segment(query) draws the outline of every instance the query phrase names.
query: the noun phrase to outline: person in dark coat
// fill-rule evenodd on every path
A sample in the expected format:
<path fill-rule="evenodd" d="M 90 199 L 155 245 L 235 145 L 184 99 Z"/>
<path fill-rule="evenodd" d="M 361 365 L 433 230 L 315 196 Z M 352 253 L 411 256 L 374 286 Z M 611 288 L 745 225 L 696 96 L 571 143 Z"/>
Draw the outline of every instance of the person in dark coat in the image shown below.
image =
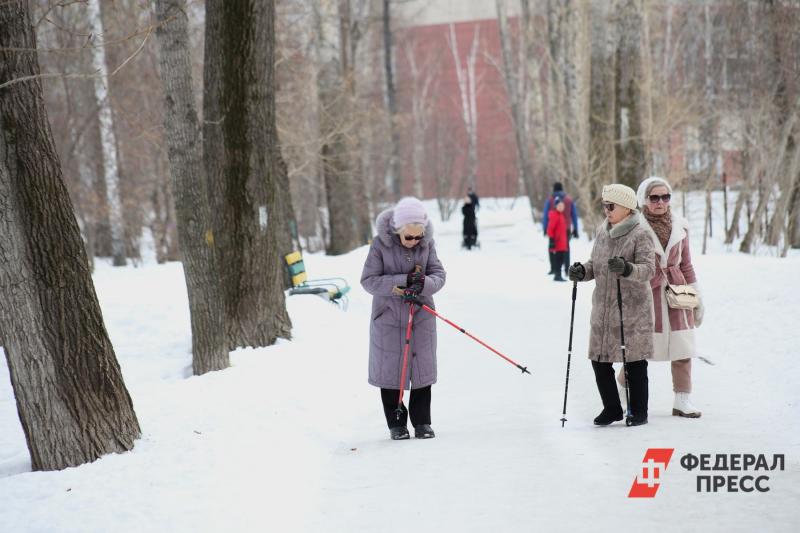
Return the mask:
<path fill-rule="evenodd" d="M 472 187 L 468 187 L 467 191 L 467 195 L 470 199 L 476 213 L 479 210 L 480 206 L 479 202 L 479 198 L 477 194 L 473 189 Z"/>
<path fill-rule="evenodd" d="M 551 271 L 554 272 L 554 281 L 562 282 L 566 281 L 561 275 L 561 266 L 564 261 L 564 256 L 568 249 L 568 243 L 566 225 L 566 219 L 564 215 L 565 203 L 558 198 L 556 198 L 548 216 L 548 221 L 547 234 L 550 239 L 550 244 L 549 249 L 551 260 Z"/>
<path fill-rule="evenodd" d="M 477 242 L 478 231 L 475 211 L 476 206 L 469 195 L 464 198 L 464 205 L 462 206 L 463 224 L 463 246 L 469 251 Z"/>
<path fill-rule="evenodd" d="M 431 387 L 437 380 L 436 347 L 436 318 L 431 314 L 417 309 L 414 315 L 408 366 L 404 389 L 410 389 L 409 408 L 401 404 L 402 414 L 399 421 L 395 412 L 398 403 L 405 337 L 412 297 L 435 310 L 433 295 L 445 285 L 446 273 L 437 255 L 433 237 L 433 226 L 421 202 L 415 198 L 407 197 L 377 216 L 376 224 L 377 234 L 372 243 L 362 271 L 361 282 L 363 288 L 373 296 L 370 329 L 369 366 L 368 383 L 380 389 L 384 412 L 391 438 L 395 440 L 408 439 L 407 420 L 409 416 L 417 438 L 431 438 L 435 436 L 431 426 Z"/>
<path fill-rule="evenodd" d="M 570 259 L 569 238 L 578 238 L 578 216 L 576 207 L 572 197 L 563 190 L 563 185 L 559 182 L 555 182 L 553 186 L 553 194 L 546 200 L 543 211 L 543 232 L 546 237 L 549 220 L 549 213 L 557 199 L 565 203 L 565 208 L 563 212 L 567 223 L 566 226 L 567 248 L 563 257 L 563 266 L 565 273 L 570 264 Z M 555 274 L 553 267 L 555 256 L 550 252 L 551 271 L 547 274 Z"/>

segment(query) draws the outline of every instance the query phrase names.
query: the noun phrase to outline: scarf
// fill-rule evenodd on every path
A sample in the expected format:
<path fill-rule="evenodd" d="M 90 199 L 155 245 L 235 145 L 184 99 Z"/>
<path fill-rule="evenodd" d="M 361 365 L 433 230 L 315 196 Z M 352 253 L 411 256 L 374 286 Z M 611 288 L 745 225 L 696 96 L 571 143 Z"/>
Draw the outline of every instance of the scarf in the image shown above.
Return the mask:
<path fill-rule="evenodd" d="M 672 230 L 672 220 L 671 211 L 668 206 L 666 213 L 659 215 L 651 213 L 646 206 L 642 211 L 646 219 L 653 230 L 665 251 L 670 238 Z"/>
<path fill-rule="evenodd" d="M 640 222 L 640 215 L 637 210 L 633 210 L 631 214 L 628 217 L 612 227 L 606 218 L 605 224 L 611 238 L 617 238 L 625 235 L 635 228 Z"/>

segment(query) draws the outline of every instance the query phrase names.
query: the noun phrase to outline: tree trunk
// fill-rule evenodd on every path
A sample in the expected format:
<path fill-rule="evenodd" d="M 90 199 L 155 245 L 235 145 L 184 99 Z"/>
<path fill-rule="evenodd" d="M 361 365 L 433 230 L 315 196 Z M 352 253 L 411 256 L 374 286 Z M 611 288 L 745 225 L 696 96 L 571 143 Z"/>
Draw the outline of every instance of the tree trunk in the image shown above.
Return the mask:
<path fill-rule="evenodd" d="M 98 108 L 106 190 L 108 203 L 113 261 L 114 266 L 124 266 L 126 262 L 125 235 L 122 203 L 119 188 L 119 163 L 117 145 L 110 102 L 106 85 L 107 81 L 107 69 L 105 51 L 105 47 L 100 45 L 100 40 L 104 34 L 103 25 L 100 10 L 99 0 L 89 0 L 87 5 L 89 19 L 92 29 L 94 41 L 92 47 L 93 68 L 99 74 L 94 79 L 95 92 Z"/>
<path fill-rule="evenodd" d="M 614 74 L 616 70 L 616 45 L 617 37 L 616 26 L 608 19 L 613 9 L 613 4 L 593 2 L 591 6 L 591 71 L 589 129 L 590 133 L 589 152 L 591 182 L 589 194 L 581 196 L 588 199 L 599 197 L 599 183 L 613 183 L 617 182 L 614 118 L 616 114 L 614 86 Z M 584 214 L 590 214 L 597 211 L 590 203 L 582 204 Z"/>
<path fill-rule="evenodd" d="M 478 160 L 477 151 L 477 133 L 478 123 L 477 102 L 478 82 L 475 68 L 480 40 L 479 41 L 480 26 L 476 25 L 470 50 L 463 65 L 461 59 L 455 28 L 453 22 L 449 25 L 448 44 L 453 57 L 458 84 L 462 115 L 462 119 L 467 137 L 466 179 L 466 185 L 475 190 L 476 184 Z"/>
<path fill-rule="evenodd" d="M 223 299 L 214 251 L 214 239 L 203 160 L 199 126 L 192 87 L 191 65 L 185 0 L 156 0 L 156 13 L 160 25 L 157 31 L 159 42 L 159 63 L 166 99 L 164 120 L 177 214 L 179 239 L 183 256 L 183 264 L 191 315 L 193 370 L 195 375 L 229 367 L 229 358 L 225 328 Z"/>
<path fill-rule="evenodd" d="M 383 0 L 383 13 L 382 17 L 383 27 L 384 59 L 386 90 L 386 98 L 389 118 L 391 150 L 386 180 L 387 190 L 391 192 L 395 201 L 402 195 L 402 180 L 400 167 L 399 136 L 397 129 L 396 118 L 397 114 L 396 93 L 394 82 L 392 55 L 391 4 L 391 0 Z"/>
<path fill-rule="evenodd" d="M 538 205 L 535 197 L 533 183 L 533 170 L 529 155 L 529 143 L 526 126 L 527 121 L 523 111 L 522 98 L 519 89 L 519 77 L 526 74 L 524 69 L 512 63 L 511 37 L 503 0 L 496 0 L 496 8 L 498 19 L 502 58 L 502 72 L 511 109 L 511 117 L 514 130 L 518 172 L 518 179 L 523 185 L 525 193 L 529 200 L 531 206 Z M 522 27 L 522 33 L 526 32 L 528 28 Z"/>
<path fill-rule="evenodd" d="M 283 291 L 287 235 L 291 235 L 284 205 L 280 203 L 289 193 L 279 189 L 288 184 L 285 165 L 281 159 L 275 123 L 274 48 L 274 0 L 231 2 L 209 0 L 206 4 L 204 154 L 211 209 L 215 213 L 213 233 L 224 298 L 229 348 L 244 346 L 258 347 L 272 345 L 278 337 L 289 338 L 291 328 Z"/>
<path fill-rule="evenodd" d="M 0 235 L 0 326 L 18 410 L 34 470 L 55 470 L 90 462 L 108 453 L 131 450 L 141 431 L 102 318 L 83 245 L 65 185 L 46 114 L 40 80 L 31 80 L 4 88 L 0 94 Z M 0 3 L 0 84 L 19 77 L 39 74 L 37 55 L 28 51 L 37 48 L 27 1 Z"/>
<path fill-rule="evenodd" d="M 315 52 L 319 71 L 317 77 L 317 85 L 320 110 L 321 163 L 328 214 L 328 224 L 329 242 L 325 252 L 329 255 L 337 255 L 346 253 L 358 247 L 360 242 L 358 218 L 353 207 L 357 205 L 351 155 L 346 132 L 350 127 L 350 94 L 343 69 L 347 62 L 345 39 L 340 40 L 338 55 L 332 50 L 323 46 L 325 26 L 322 21 L 321 6 L 318 6 L 316 23 L 317 29 Z M 338 31 L 342 32 L 341 8 L 337 14 L 340 23 Z"/>
<path fill-rule="evenodd" d="M 642 42 L 643 10 L 642 0 L 622 0 L 617 13 L 619 30 L 618 58 L 616 68 L 616 98 L 617 102 L 615 120 L 617 135 L 617 181 L 635 189 L 646 174 L 650 157 L 648 147 L 644 138 L 643 115 L 645 111 L 645 101 L 641 86 L 643 78 Z"/>

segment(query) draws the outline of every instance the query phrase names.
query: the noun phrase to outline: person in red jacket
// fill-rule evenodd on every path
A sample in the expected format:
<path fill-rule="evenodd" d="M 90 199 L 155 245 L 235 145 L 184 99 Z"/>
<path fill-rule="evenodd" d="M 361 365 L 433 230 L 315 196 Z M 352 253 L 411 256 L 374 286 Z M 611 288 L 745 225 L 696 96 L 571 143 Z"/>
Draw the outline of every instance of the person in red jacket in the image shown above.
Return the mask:
<path fill-rule="evenodd" d="M 566 217 L 564 213 L 565 207 L 565 203 L 560 199 L 556 197 L 548 214 L 548 219 L 547 234 L 550 239 L 551 267 L 554 274 L 554 281 L 567 281 L 561 277 L 561 266 L 564 262 L 564 258 L 569 248 L 567 233 L 567 224 Z"/>

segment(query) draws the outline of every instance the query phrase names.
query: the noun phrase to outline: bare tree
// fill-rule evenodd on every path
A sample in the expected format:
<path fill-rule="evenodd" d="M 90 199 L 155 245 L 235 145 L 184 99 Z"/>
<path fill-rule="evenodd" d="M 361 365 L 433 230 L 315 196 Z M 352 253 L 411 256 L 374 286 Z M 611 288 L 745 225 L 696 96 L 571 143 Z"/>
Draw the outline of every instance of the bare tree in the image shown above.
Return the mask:
<path fill-rule="evenodd" d="M 383 0 L 383 13 L 382 17 L 383 31 L 385 78 L 386 86 L 386 100 L 389 117 L 391 154 L 387 168 L 386 179 L 386 187 L 393 195 L 395 200 L 401 196 L 401 180 L 399 138 L 397 122 L 397 99 L 394 79 L 393 58 L 393 36 L 391 26 L 391 0 Z"/>
<path fill-rule="evenodd" d="M 108 201 L 113 261 L 114 266 L 121 266 L 126 264 L 126 255 L 124 245 L 124 224 L 122 212 L 122 203 L 119 190 L 119 165 L 116 139 L 110 102 L 104 77 L 108 72 L 106 64 L 105 47 L 100 45 L 99 40 L 104 34 L 99 0 L 88 0 L 88 15 L 96 45 L 92 49 L 93 67 L 101 75 L 94 78 L 95 94 L 99 111 L 99 118 L 104 168 L 104 175 Z"/>
<path fill-rule="evenodd" d="M 19 414 L 34 470 L 62 469 L 94 460 L 105 454 L 130 450 L 141 432 L 113 348 L 106 332 L 79 231 L 69 199 L 44 106 L 36 48 L 28 1 L 7 1 L 0 4 L 0 85 L 14 79 L 30 76 L 29 80 L 8 86 L 0 94 L 0 233 L 0 327 Z"/>
<path fill-rule="evenodd" d="M 619 22 L 619 42 L 617 50 L 618 58 L 616 64 L 616 96 L 615 117 L 616 138 L 618 139 L 616 163 L 617 167 L 617 181 L 635 188 L 641 179 L 647 176 L 650 160 L 648 143 L 644 137 L 645 129 L 643 122 L 647 95 L 642 92 L 643 68 L 642 48 L 643 44 L 643 0 L 619 0 L 617 15 Z"/>
<path fill-rule="evenodd" d="M 214 250 L 215 243 L 202 152 L 199 124 L 194 99 L 189 48 L 188 25 L 185 0 L 156 0 L 156 14 L 160 25 L 157 33 L 160 44 L 160 72 L 163 80 L 166 99 L 166 112 L 164 120 L 175 193 L 175 200 L 178 216 L 178 228 L 190 309 L 192 336 L 193 370 L 196 375 L 230 366 L 225 330 L 223 298 Z"/>
<path fill-rule="evenodd" d="M 424 167 L 427 162 L 426 153 L 429 146 L 428 137 L 434 102 L 432 95 L 436 89 L 436 74 L 438 70 L 439 62 L 436 56 L 429 57 L 420 65 L 417 57 L 418 53 L 413 43 L 409 43 L 404 49 L 406 60 L 409 66 L 412 84 L 411 101 L 412 131 L 411 135 L 412 149 L 413 192 L 416 197 L 423 198 L 423 183 Z"/>
<path fill-rule="evenodd" d="M 458 84 L 462 119 L 467 139 L 466 183 L 470 187 L 475 188 L 478 161 L 477 152 L 478 119 L 477 104 L 477 94 L 479 90 L 479 81 L 476 74 L 476 64 L 480 40 L 480 26 L 476 25 L 469 51 L 463 62 L 461 56 L 455 31 L 455 25 L 450 23 L 447 43 L 453 57 Z"/>
<path fill-rule="evenodd" d="M 277 337 L 290 337 L 291 323 L 285 306 L 283 254 L 290 251 L 283 243 L 288 241 L 290 233 L 285 201 L 288 191 L 285 165 L 281 159 L 274 114 L 274 1 L 224 2 L 220 0 L 209 0 L 206 4 L 206 21 L 204 107 L 204 157 L 214 224 L 213 233 L 222 285 L 229 348 L 244 346 L 260 347 L 273 344 Z"/>
<path fill-rule="evenodd" d="M 518 180 L 530 202 L 531 207 L 538 204 L 533 185 L 533 168 L 530 156 L 530 144 L 528 136 L 528 118 L 526 112 L 524 98 L 529 77 L 525 68 L 527 58 L 524 55 L 521 64 L 515 64 L 513 58 L 520 55 L 513 52 L 511 34 L 503 0 L 496 0 L 496 9 L 498 18 L 502 58 L 502 74 L 511 109 L 511 116 L 515 139 Z M 523 26 L 523 45 L 527 28 Z M 530 22 L 523 19 L 523 25 Z"/>

